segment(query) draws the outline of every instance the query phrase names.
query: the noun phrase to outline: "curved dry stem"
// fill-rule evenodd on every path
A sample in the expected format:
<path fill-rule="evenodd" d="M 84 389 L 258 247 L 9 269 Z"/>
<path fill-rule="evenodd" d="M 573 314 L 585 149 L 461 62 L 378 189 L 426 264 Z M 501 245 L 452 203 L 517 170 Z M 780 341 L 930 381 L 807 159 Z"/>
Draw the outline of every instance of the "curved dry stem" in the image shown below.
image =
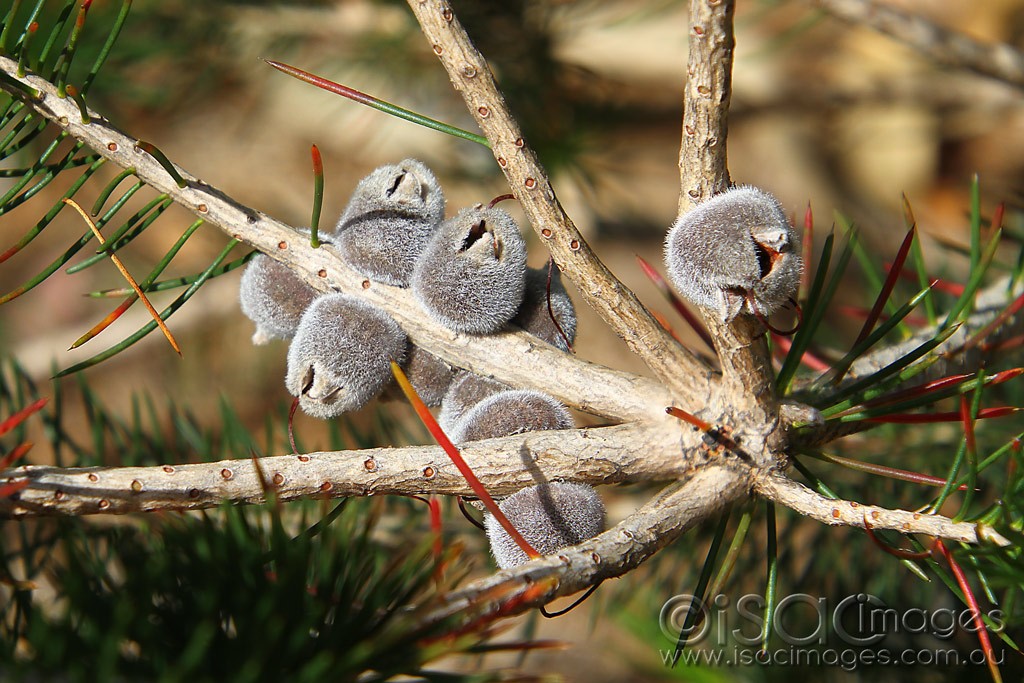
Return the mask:
<path fill-rule="evenodd" d="M 683 480 L 672 484 L 615 527 L 577 546 L 561 549 L 556 556 L 544 557 L 472 582 L 448 595 L 444 606 L 427 618 L 428 622 L 444 619 L 461 612 L 465 617 L 467 626 L 492 619 L 510 616 L 547 603 L 558 597 L 570 595 L 606 579 L 623 575 L 729 504 L 747 496 L 752 486 L 755 493 L 829 524 L 864 527 L 864 515 L 870 517 L 871 528 L 886 528 L 973 543 L 1009 544 L 1004 538 L 990 528 L 966 523 L 955 523 L 946 518 L 861 505 L 852 502 L 828 500 L 779 475 L 766 475 L 752 482 L 752 471 L 714 464 L 689 473 Z"/>
<path fill-rule="evenodd" d="M 96 112 L 90 111 L 91 123 L 83 125 L 77 105 L 69 98 L 58 98 L 54 86 L 33 75 L 17 79 L 17 62 L 0 56 L 0 70 L 40 92 L 40 97 L 28 103 L 36 110 L 121 168 L 135 168 L 137 177 L 203 219 L 291 267 L 319 291 L 341 291 L 364 299 L 390 312 L 415 343 L 451 363 L 510 384 L 546 392 L 579 409 L 616 420 L 664 420 L 663 407 L 672 403 L 670 393 L 652 380 L 589 363 L 549 347 L 524 332 L 511 332 L 483 337 L 455 334 L 432 321 L 418 306 L 409 291 L 375 283 L 357 274 L 331 248 L 312 249 L 307 235 L 275 219 L 239 203 L 178 167 L 178 172 L 187 182 L 183 189 L 152 156 L 135 147 L 137 140 L 124 134 Z M 25 97 L 21 91 L 0 81 L 0 86 L 16 97 Z"/>
<path fill-rule="evenodd" d="M 865 519 L 872 529 L 889 529 L 908 534 L 920 534 L 974 544 L 985 542 L 1005 547 L 1011 543 L 989 526 L 965 522 L 955 522 L 943 516 L 883 508 L 851 501 L 829 499 L 800 484 L 780 475 L 766 475 L 754 482 L 754 492 L 772 501 L 795 510 L 802 515 L 833 526 L 850 526 L 865 528 Z"/>
<path fill-rule="evenodd" d="M 936 62 L 958 68 L 964 68 L 1019 88 L 1024 88 L 1024 54 L 1012 46 L 1004 43 L 996 44 L 985 44 L 967 35 L 935 24 L 921 17 L 904 12 L 890 5 L 868 0 L 812 0 L 814 4 L 831 14 L 847 22 L 868 26 L 875 30 L 888 35 L 922 53 Z"/>
<path fill-rule="evenodd" d="M 489 142 L 496 159 L 529 220 L 562 272 L 577 288 L 585 300 L 667 386 L 672 388 L 684 405 L 694 407 L 696 399 L 707 395 L 712 383 L 708 366 L 694 354 L 680 345 L 653 317 L 630 290 L 618 280 L 596 256 L 559 203 L 548 177 L 511 114 L 484 58 L 478 51 L 446 2 L 409 0 L 409 4 L 430 44 Z"/>
<path fill-rule="evenodd" d="M 570 595 L 606 579 L 624 575 L 692 528 L 749 492 L 749 470 L 712 465 L 692 472 L 682 481 L 673 483 L 615 527 L 581 544 L 559 550 L 557 555 L 540 558 L 469 583 L 446 596 L 445 605 L 424 620 L 429 624 L 462 613 L 467 628 L 475 624 L 513 615 L 547 603 L 560 596 Z"/>

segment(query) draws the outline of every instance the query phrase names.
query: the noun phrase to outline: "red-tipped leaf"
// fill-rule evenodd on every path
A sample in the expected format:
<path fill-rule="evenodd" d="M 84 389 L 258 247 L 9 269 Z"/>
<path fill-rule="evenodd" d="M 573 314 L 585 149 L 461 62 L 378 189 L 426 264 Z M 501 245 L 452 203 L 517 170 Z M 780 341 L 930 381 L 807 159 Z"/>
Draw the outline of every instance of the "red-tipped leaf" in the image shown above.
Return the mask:
<path fill-rule="evenodd" d="M 0 436 L 4 435 L 16 427 L 29 417 L 43 408 L 49 400 L 45 397 L 40 399 L 1 422 L 0 423 Z"/>
<path fill-rule="evenodd" d="M 691 312 L 671 288 L 659 272 L 644 259 L 637 254 L 636 259 L 644 273 L 670 303 L 675 311 L 680 315 L 708 347 L 712 351 L 715 347 L 712 339 L 703 324 L 695 314 Z"/>
<path fill-rule="evenodd" d="M 925 413 L 918 414 L 914 413 L 902 413 L 890 415 L 869 417 L 865 418 L 866 422 L 881 423 L 920 424 L 946 422 L 955 422 L 963 420 L 960 411 L 952 411 L 950 412 Z M 1005 417 L 1020 412 L 1022 408 L 1010 406 L 1001 406 L 980 409 L 975 419 L 989 419 Z"/>
<path fill-rule="evenodd" d="M 399 365 L 392 360 L 391 365 L 392 371 L 400 387 L 421 420 L 433 437 L 446 453 L 477 496 L 488 510 L 530 559 L 540 558 L 540 554 L 523 538 L 504 514 L 462 457 L 460 453 L 445 433 L 411 384 Z"/>
<path fill-rule="evenodd" d="M 963 570 L 955 560 L 950 552 L 941 541 L 936 539 L 935 546 L 945 558 L 959 585 L 972 615 L 976 631 L 990 671 L 993 681 L 1001 683 L 1002 679 L 995 659 L 993 647 L 983 620 L 979 604 L 976 598 Z"/>

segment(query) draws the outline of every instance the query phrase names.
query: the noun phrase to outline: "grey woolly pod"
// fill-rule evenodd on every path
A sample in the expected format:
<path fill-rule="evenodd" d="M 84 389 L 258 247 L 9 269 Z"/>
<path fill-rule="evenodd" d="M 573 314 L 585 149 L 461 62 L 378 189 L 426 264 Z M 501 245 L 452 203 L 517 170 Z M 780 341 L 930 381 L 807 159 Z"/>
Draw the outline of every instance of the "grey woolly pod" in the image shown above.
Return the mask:
<path fill-rule="evenodd" d="M 767 317 L 784 305 L 797 293 L 802 267 L 799 239 L 778 200 L 769 193 L 754 187 L 744 186 L 732 189 L 711 198 L 679 217 L 668 233 L 665 246 L 665 258 L 670 278 L 678 291 L 693 303 L 716 312 L 727 323 L 742 311 Z"/>
<path fill-rule="evenodd" d="M 416 265 L 411 284 L 414 294 L 427 312 L 444 326 L 457 332 L 473 334 L 488 334 L 497 331 L 515 315 L 522 301 L 526 266 L 526 247 L 518 226 L 509 214 L 498 208 L 475 207 L 462 210 L 454 217 L 445 221 L 431 239 Z"/>
<path fill-rule="evenodd" d="M 408 342 L 405 333 L 388 314 L 373 305 L 343 294 L 329 294 L 317 298 L 304 313 L 288 351 L 286 385 L 289 392 L 299 398 L 300 405 L 307 414 L 323 419 L 335 417 L 344 412 L 360 409 L 381 392 L 392 377 L 390 361 L 402 362 Z"/>
<path fill-rule="evenodd" d="M 417 259 L 444 216 L 445 200 L 440 186 L 433 173 L 422 163 L 412 158 L 379 167 L 359 182 L 337 224 L 336 231 L 338 249 L 347 262 L 360 273 L 376 281 L 392 285 L 407 287 Z"/>
<path fill-rule="evenodd" d="M 402 368 L 416 392 L 428 407 L 437 407 L 441 404 L 453 380 L 456 376 L 457 370 L 441 359 L 418 346 L 410 343 L 405 363 Z M 389 384 L 384 392 L 383 398 L 390 400 L 405 400 L 403 393 L 396 384 Z"/>
<path fill-rule="evenodd" d="M 551 268 L 550 293 L 550 312 L 548 305 L 548 269 L 546 268 L 527 269 L 526 274 L 523 300 L 519 310 L 512 322 L 531 334 L 552 345 L 565 351 L 575 339 L 577 320 L 574 306 L 562 282 L 560 271 L 556 268 Z M 559 332 L 559 326 L 566 337 Z"/>
<path fill-rule="evenodd" d="M 510 388 L 496 381 L 463 370 L 457 373 L 450 385 L 441 403 L 441 409 L 437 418 L 440 425 L 447 433 L 451 434 L 462 417 L 475 405 L 490 396 Z"/>
<path fill-rule="evenodd" d="M 506 390 L 488 396 L 469 409 L 455 425 L 450 434 L 451 441 L 458 443 L 501 437 L 532 431 L 566 429 L 574 427 L 572 415 L 566 407 L 548 395 L 532 390 Z"/>
<path fill-rule="evenodd" d="M 528 543 L 542 555 L 549 555 L 563 548 L 580 543 L 601 533 L 605 525 L 605 509 L 595 489 L 584 484 L 567 482 L 555 482 L 522 489 L 499 503 L 499 508 Z M 483 519 L 491 550 L 499 567 L 505 569 L 525 563 L 529 558 L 492 515 L 488 514 Z"/>
<path fill-rule="evenodd" d="M 256 330 L 252 338 L 253 343 L 259 345 L 265 344 L 275 338 L 292 339 L 303 313 L 319 293 L 283 264 L 263 254 L 258 254 L 247 265 L 243 272 L 240 283 L 239 298 L 242 312 L 256 324 Z"/>

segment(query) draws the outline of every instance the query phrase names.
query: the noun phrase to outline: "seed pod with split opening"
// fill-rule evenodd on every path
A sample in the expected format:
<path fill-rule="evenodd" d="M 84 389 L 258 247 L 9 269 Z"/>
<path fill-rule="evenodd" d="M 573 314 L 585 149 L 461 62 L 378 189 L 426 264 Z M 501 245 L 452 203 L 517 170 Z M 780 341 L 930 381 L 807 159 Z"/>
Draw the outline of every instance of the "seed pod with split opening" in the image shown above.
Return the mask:
<path fill-rule="evenodd" d="M 458 443 L 501 437 L 532 431 L 566 429 L 574 427 L 572 415 L 566 407 L 548 395 L 532 390 L 506 390 L 488 396 L 468 410 L 454 426 L 450 435 L 453 442 Z"/>
<path fill-rule="evenodd" d="M 329 294 L 317 298 L 304 313 L 288 351 L 286 385 L 289 392 L 299 398 L 300 405 L 307 414 L 323 419 L 335 417 L 346 411 L 358 410 L 379 394 L 391 379 L 390 361 L 402 362 L 406 352 L 407 336 L 389 315 L 375 306 L 344 294 Z"/>
<path fill-rule="evenodd" d="M 293 337 L 303 313 L 319 293 L 310 286 L 285 265 L 263 254 L 257 254 L 246 267 L 241 278 L 239 295 L 242 312 L 256 324 L 256 330 L 252 338 L 253 343 L 258 345 L 265 344 L 274 338 L 289 339 Z"/>
<path fill-rule="evenodd" d="M 768 316 L 789 302 L 796 294 L 802 268 L 799 239 L 779 202 L 771 194 L 753 187 L 737 187 L 711 198 L 679 217 L 668 233 L 665 246 L 665 257 L 669 275 L 677 290 L 693 303 L 716 312 L 723 321 L 728 322 L 741 312 Z"/>
<path fill-rule="evenodd" d="M 574 306 L 562 282 L 560 273 L 557 268 L 551 268 L 550 291 L 550 298 L 548 292 L 548 268 L 527 269 L 523 300 L 519 310 L 512 322 L 531 334 L 556 347 L 566 351 L 575 338 L 577 322 Z"/>
<path fill-rule="evenodd" d="M 447 434 L 452 434 L 461 418 L 472 408 L 481 401 L 490 396 L 510 388 L 496 381 L 463 370 L 457 373 L 441 402 L 441 409 L 438 416 L 438 422 Z"/>
<path fill-rule="evenodd" d="M 432 172 L 419 161 L 407 159 L 399 163 L 381 166 L 360 181 L 338 223 L 336 230 L 338 250 L 352 267 L 369 278 L 390 285 L 407 286 L 417 259 L 444 216 L 445 200 L 439 184 Z"/>
<path fill-rule="evenodd" d="M 499 507 L 516 529 L 533 548 L 543 555 L 549 555 L 563 548 L 578 544 L 601 533 L 605 524 L 605 509 L 595 489 L 583 484 L 567 482 L 554 482 L 520 490 L 499 503 Z M 494 517 L 487 513 L 484 522 L 492 553 L 499 567 L 505 569 L 525 563 L 529 558 Z"/>
<path fill-rule="evenodd" d="M 526 247 L 518 226 L 509 214 L 498 208 L 475 207 L 462 210 L 454 217 L 444 222 L 431 239 L 416 265 L 412 279 L 412 289 L 424 309 L 441 324 L 454 331 L 472 334 L 488 334 L 497 331 L 515 315 L 522 301 L 526 266 Z"/>

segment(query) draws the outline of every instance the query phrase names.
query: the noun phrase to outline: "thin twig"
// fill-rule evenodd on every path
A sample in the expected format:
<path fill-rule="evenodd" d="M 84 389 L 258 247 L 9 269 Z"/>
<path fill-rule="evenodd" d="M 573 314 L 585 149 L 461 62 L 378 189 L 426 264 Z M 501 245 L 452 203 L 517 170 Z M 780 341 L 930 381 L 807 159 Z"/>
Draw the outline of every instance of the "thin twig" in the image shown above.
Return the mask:
<path fill-rule="evenodd" d="M 577 288 L 585 300 L 667 386 L 672 388 L 686 403 L 707 394 L 711 384 L 709 367 L 694 354 L 680 345 L 657 321 L 629 289 L 618 280 L 597 257 L 559 203 L 547 175 L 510 112 L 487 64 L 446 2 L 434 0 L 409 0 L 409 4 L 430 44 L 489 142 L 497 162 L 530 222 L 562 272 Z"/>
<path fill-rule="evenodd" d="M 680 187 L 678 211 L 683 214 L 699 203 L 729 188 L 730 180 L 727 164 L 727 140 L 734 44 L 733 19 L 735 4 L 733 0 L 717 2 L 691 2 L 688 20 L 689 47 L 686 84 L 684 88 L 683 119 L 679 157 Z M 764 328 L 753 316 L 742 315 L 725 324 L 713 313 L 703 311 L 706 325 L 715 345 L 723 376 L 721 391 L 712 397 L 713 412 L 730 410 L 736 413 L 744 413 L 748 421 L 770 425 L 774 424 L 778 411 L 772 369 Z"/>
<path fill-rule="evenodd" d="M 1009 545 L 1009 541 L 986 525 L 963 522 L 955 522 L 943 516 L 883 508 L 851 501 L 829 499 L 794 481 L 779 475 L 766 475 L 756 481 L 753 488 L 754 492 L 774 502 L 792 509 L 803 515 L 827 524 L 865 528 L 865 520 L 874 529 L 890 529 L 909 534 L 920 534 L 975 544 L 983 542 L 1004 546 Z"/>
<path fill-rule="evenodd" d="M 593 485 L 645 481 L 670 481 L 705 461 L 699 433 L 675 423 L 675 428 L 630 424 L 611 427 L 529 433 L 467 444 L 462 449 L 463 456 L 491 494 L 501 497 L 544 481 L 571 480 Z M 5 471 L 0 481 L 29 481 L 29 487 L 13 498 L 0 500 L 0 518 L 57 515 L 101 514 L 209 508 L 226 502 L 253 503 L 264 501 L 264 489 L 249 460 L 226 461 L 142 467 L 78 467 L 25 466 Z M 439 446 L 415 446 L 263 457 L 259 462 L 279 501 L 306 497 L 333 497 L 398 494 L 475 495 Z"/>
<path fill-rule="evenodd" d="M 39 91 L 41 97 L 28 103 L 36 110 L 119 167 L 136 169 L 136 176 L 157 191 L 168 195 L 174 202 L 221 229 L 287 265 L 319 291 L 338 291 L 359 297 L 388 311 L 417 345 L 452 364 L 512 385 L 544 391 L 565 403 L 591 413 L 618 420 L 665 420 L 663 407 L 672 403 L 671 393 L 653 380 L 593 364 L 555 349 L 524 332 L 504 332 L 486 337 L 454 334 L 428 317 L 408 290 L 371 282 L 351 269 L 326 241 L 319 250 L 311 247 L 308 235 L 256 210 L 243 205 L 178 167 L 176 171 L 187 183 L 183 189 L 152 156 L 135 148 L 137 140 L 124 134 L 96 112 L 90 110 L 91 124 L 82 124 L 77 106 L 71 100 L 58 98 L 54 87 L 43 79 L 31 75 L 17 79 L 17 62 L 0 56 L 0 70 Z M 24 97 L 24 92 L 0 79 L 0 88 L 17 97 Z M 705 388 L 688 396 L 697 397 L 707 394 Z"/>
<path fill-rule="evenodd" d="M 727 165 L 727 139 L 734 43 L 733 23 L 734 1 L 728 0 L 720 2 L 691 2 L 689 13 L 689 46 L 686 83 L 684 88 L 683 119 L 679 160 L 681 190 L 677 210 L 681 215 L 698 203 L 728 188 L 730 180 Z"/>
<path fill-rule="evenodd" d="M 904 12 L 890 5 L 869 0 L 813 0 L 813 3 L 833 15 L 848 22 L 869 27 L 892 37 L 929 57 L 936 62 L 958 68 L 964 68 L 1020 88 L 1024 88 L 1024 53 L 1005 43 L 986 44 L 967 35 L 935 24 L 922 17 Z"/>

